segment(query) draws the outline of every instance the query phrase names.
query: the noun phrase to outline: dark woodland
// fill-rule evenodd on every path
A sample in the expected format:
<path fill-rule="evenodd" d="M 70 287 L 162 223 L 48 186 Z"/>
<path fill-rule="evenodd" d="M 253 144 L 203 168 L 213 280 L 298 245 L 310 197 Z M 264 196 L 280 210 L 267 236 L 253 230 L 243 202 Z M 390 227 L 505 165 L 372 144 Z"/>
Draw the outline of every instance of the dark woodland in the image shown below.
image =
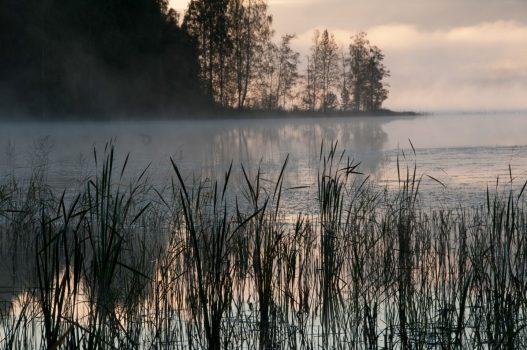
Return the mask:
<path fill-rule="evenodd" d="M 220 112 L 283 112 L 324 113 L 373 112 L 380 110 L 388 95 L 385 79 L 389 73 L 383 62 L 385 54 L 378 48 L 370 44 L 363 32 L 352 38 L 348 47 L 340 47 L 329 31 L 315 32 L 310 55 L 304 58 L 291 47 L 296 35 L 286 34 L 276 40 L 266 0 L 193 0 L 183 14 L 170 9 L 166 0 L 1 0 L 0 111 L 5 115 L 27 115 L 44 119 L 60 117 L 132 116 L 148 117 L 161 115 L 173 117 Z"/>

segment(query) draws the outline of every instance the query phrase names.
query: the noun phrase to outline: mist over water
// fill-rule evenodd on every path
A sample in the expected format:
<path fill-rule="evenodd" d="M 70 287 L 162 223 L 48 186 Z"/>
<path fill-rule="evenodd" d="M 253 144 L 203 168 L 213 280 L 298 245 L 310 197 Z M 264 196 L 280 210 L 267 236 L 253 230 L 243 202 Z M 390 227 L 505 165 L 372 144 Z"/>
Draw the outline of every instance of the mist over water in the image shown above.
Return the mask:
<path fill-rule="evenodd" d="M 241 163 L 254 174 L 260 166 L 267 179 L 272 180 L 277 176 L 286 157 L 290 155 L 285 187 L 309 186 L 309 188 L 286 192 L 291 210 L 309 212 L 313 204 L 305 201 L 307 194 L 316 192 L 316 180 L 321 143 L 339 142 L 339 148 L 361 164 L 359 170 L 366 175 L 370 175 L 378 184 L 389 188 L 397 186 L 397 157 L 403 170 L 416 164 L 418 173 L 423 175 L 423 194 L 437 205 L 454 206 L 461 203 L 474 203 L 483 196 L 487 187 L 494 188 L 499 176 L 501 187 L 510 185 L 509 165 L 512 172 L 514 186 L 522 186 L 527 178 L 527 120 L 524 112 L 502 113 L 446 113 L 408 118 L 386 117 L 238 120 L 95 122 L 34 122 L 16 123 L 2 122 L 0 129 L 0 164 L 2 177 L 13 175 L 20 179 L 28 178 L 35 169 L 43 169 L 47 182 L 57 190 L 74 189 L 87 177 L 94 173 L 94 148 L 101 154 L 107 141 L 113 143 L 121 161 L 130 153 L 127 176 L 134 177 L 150 164 L 148 173 L 153 183 L 160 186 L 166 185 L 173 175 L 170 158 L 176 162 L 187 178 L 213 178 L 223 176 L 231 162 L 238 177 Z M 443 182 L 445 188 L 428 176 Z M 414 156 L 409 139 L 415 148 Z"/>

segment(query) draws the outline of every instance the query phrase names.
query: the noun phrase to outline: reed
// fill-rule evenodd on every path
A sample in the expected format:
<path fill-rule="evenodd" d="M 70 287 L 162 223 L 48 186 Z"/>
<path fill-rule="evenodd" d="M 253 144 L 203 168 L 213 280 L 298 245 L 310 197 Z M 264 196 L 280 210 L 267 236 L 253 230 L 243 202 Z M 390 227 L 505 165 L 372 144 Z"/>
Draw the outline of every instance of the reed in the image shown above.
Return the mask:
<path fill-rule="evenodd" d="M 404 153 L 398 163 L 399 181 L 395 190 L 381 188 L 360 173 L 360 165 L 333 144 L 321 147 L 317 186 L 312 202 L 316 215 L 293 214 L 283 209 L 291 192 L 300 189 L 287 181 L 287 159 L 272 179 L 258 169 L 251 171 L 242 166 L 239 172 L 241 182 L 234 182 L 234 164 L 218 179 L 194 179 L 173 162 L 174 180 L 162 188 L 150 185 L 147 169 L 132 180 L 127 175 L 128 156 L 120 163 L 110 143 L 101 154 L 94 153 L 96 172 L 77 193 L 54 193 L 40 172 L 24 185 L 12 177 L 0 184 L 0 251 L 3 260 L 1 295 L 6 300 L 0 314 L 0 348 L 9 349 L 333 349 L 524 348 L 527 344 L 526 316 L 527 262 L 527 217 L 523 190 L 487 190 L 486 201 L 478 206 L 441 210 L 429 208 L 421 201 L 420 187 L 423 181 L 439 181 L 419 175 L 417 166 Z"/>

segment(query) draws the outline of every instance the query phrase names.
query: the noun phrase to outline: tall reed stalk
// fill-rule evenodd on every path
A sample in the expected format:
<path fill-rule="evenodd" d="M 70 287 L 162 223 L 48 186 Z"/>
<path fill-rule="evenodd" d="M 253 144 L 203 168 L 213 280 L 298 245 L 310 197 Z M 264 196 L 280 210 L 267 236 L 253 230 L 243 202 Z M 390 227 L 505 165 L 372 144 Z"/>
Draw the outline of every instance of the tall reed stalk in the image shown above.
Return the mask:
<path fill-rule="evenodd" d="M 301 187 L 286 176 L 289 157 L 271 177 L 260 168 L 252 169 L 231 165 L 222 178 L 192 178 L 173 162 L 174 179 L 166 186 L 153 186 L 148 179 L 148 168 L 134 179 L 127 175 L 128 156 L 121 163 L 110 143 L 101 156 L 94 152 L 96 172 L 79 192 L 56 194 L 39 174 L 23 185 L 15 177 L 0 183 L 0 213 L 1 295 L 6 299 L 0 313 L 0 348 L 9 349 L 421 349 L 437 348 L 520 349 L 527 347 L 526 315 L 527 311 L 527 214 L 524 197 L 525 187 L 510 186 L 506 192 L 488 188 L 485 201 L 477 206 L 435 210 L 421 200 L 421 187 L 425 182 L 439 180 L 419 174 L 412 156 L 403 153 L 397 164 L 399 180 L 393 188 L 382 188 L 360 173 L 360 166 L 334 144 L 322 148 L 316 187 L 307 189 L 315 214 L 290 213 L 284 205 Z"/>

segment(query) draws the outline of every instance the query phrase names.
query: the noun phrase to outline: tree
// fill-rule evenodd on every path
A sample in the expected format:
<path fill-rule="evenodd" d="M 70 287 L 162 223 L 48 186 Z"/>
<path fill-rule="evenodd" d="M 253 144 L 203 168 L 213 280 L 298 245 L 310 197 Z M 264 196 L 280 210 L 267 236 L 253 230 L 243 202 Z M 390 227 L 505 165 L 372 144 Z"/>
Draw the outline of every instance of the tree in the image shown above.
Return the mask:
<path fill-rule="evenodd" d="M 231 77 L 232 95 L 234 95 L 230 104 L 238 109 L 242 109 L 246 107 L 247 100 L 250 96 L 254 87 L 255 80 L 259 74 L 259 70 L 265 69 L 263 60 L 265 52 L 269 45 L 273 32 L 271 28 L 272 21 L 272 17 L 268 15 L 266 1 L 262 0 L 231 0 L 229 7 L 230 28 L 229 31 L 232 38 L 233 46 L 233 50 L 229 66 L 232 72 Z"/>
<path fill-rule="evenodd" d="M 361 111 L 361 102 L 362 96 L 365 86 L 365 68 L 368 57 L 368 49 L 369 43 L 366 38 L 366 33 L 360 32 L 352 38 L 352 42 L 349 47 L 349 75 L 348 80 L 351 87 L 351 93 L 353 97 L 353 102 L 352 106 L 355 111 Z"/>
<path fill-rule="evenodd" d="M 229 34 L 228 0 L 191 0 L 184 18 L 183 27 L 187 32 L 195 38 L 198 43 L 199 57 L 201 69 L 201 75 L 204 82 L 207 93 L 218 103 L 223 104 L 226 82 L 226 68 L 227 58 L 230 52 L 232 44 Z"/>
<path fill-rule="evenodd" d="M 306 79 L 305 86 L 302 99 L 302 103 L 305 109 L 314 112 L 317 108 L 317 104 L 319 96 L 319 84 L 318 80 L 319 76 L 319 68 L 318 64 L 319 64 L 320 36 L 320 32 L 316 29 L 312 40 L 313 44 L 311 47 L 311 51 L 310 56 L 307 57 Z"/>
<path fill-rule="evenodd" d="M 276 82 L 277 68 L 276 63 L 277 51 L 277 47 L 274 43 L 269 42 L 266 47 L 262 56 L 259 61 L 258 73 L 254 85 L 253 101 L 252 102 L 254 108 L 271 111 L 275 109 L 277 104 L 276 97 L 274 93 L 274 89 Z"/>
<path fill-rule="evenodd" d="M 324 112 L 335 109 L 337 105 L 337 100 L 335 92 L 339 81 L 340 75 L 338 47 L 333 34 L 330 34 L 326 29 L 322 35 L 318 52 L 318 57 L 319 62 L 317 66 L 319 69 L 316 74 L 320 74 L 317 80 L 320 84 L 321 96 L 321 110 Z"/>
<path fill-rule="evenodd" d="M 337 101 L 335 91 L 338 87 L 340 75 L 338 46 L 333 35 L 326 30 L 322 34 L 317 30 L 314 35 L 313 40 L 313 45 L 311 49 L 311 54 L 308 60 L 306 80 L 306 84 L 304 92 L 303 103 L 307 109 L 314 111 L 319 109 L 324 112 L 334 109 L 337 105 Z"/>
<path fill-rule="evenodd" d="M 201 71 L 208 92 L 222 107 L 243 109 L 247 106 L 247 102 L 252 96 L 256 78 L 259 74 L 258 70 L 263 68 L 263 55 L 273 34 L 271 27 L 272 17 L 268 15 L 266 0 L 191 0 L 184 21 L 184 26 L 198 41 Z"/>
<path fill-rule="evenodd" d="M 389 72 L 386 68 L 383 62 L 384 58 L 384 53 L 377 47 L 373 45 L 370 49 L 368 60 L 365 71 L 365 79 L 366 81 L 362 104 L 367 111 L 375 111 L 381 108 L 383 102 L 387 99 L 388 95 L 387 85 L 382 81 L 389 76 Z"/>
<path fill-rule="evenodd" d="M 262 60 L 262 64 L 258 71 L 260 72 L 255 91 L 257 95 L 257 107 L 270 111 L 280 109 L 285 110 L 295 97 L 295 88 L 299 78 L 298 67 L 300 54 L 291 48 L 291 40 L 295 38 L 295 35 L 285 34 L 282 39 L 279 47 L 270 41 L 268 45 Z"/>
<path fill-rule="evenodd" d="M 295 37 L 295 35 L 287 34 L 282 37 L 281 44 L 278 51 L 278 81 L 276 91 L 276 95 L 277 107 L 283 109 L 287 108 L 287 103 L 294 98 L 294 89 L 299 78 L 298 67 L 300 60 L 300 54 L 291 48 L 291 42 Z"/>
<path fill-rule="evenodd" d="M 343 103 L 343 109 L 351 108 L 356 111 L 374 111 L 380 109 L 383 103 L 388 96 L 387 86 L 383 80 L 390 75 L 384 64 L 384 55 L 379 48 L 370 44 L 366 37 L 366 33 L 362 32 L 354 36 L 349 47 L 349 56 L 345 61 L 347 68 L 345 81 L 345 85 L 342 90 L 342 100 L 350 100 L 353 102 L 347 106 Z"/>
<path fill-rule="evenodd" d="M 346 56 L 343 53 L 341 57 L 342 67 L 341 96 L 341 110 L 346 111 L 352 110 L 352 103 L 350 87 L 350 83 L 348 79 L 349 75 L 347 60 Z"/>

